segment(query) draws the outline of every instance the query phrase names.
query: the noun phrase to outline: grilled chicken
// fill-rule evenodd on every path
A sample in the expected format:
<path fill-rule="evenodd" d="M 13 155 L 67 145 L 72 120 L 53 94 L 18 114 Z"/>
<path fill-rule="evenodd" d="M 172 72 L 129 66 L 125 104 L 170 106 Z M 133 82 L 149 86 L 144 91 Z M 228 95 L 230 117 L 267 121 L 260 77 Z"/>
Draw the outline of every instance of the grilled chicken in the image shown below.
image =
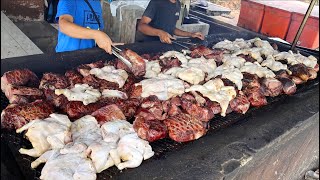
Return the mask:
<path fill-rule="evenodd" d="M 30 122 L 22 127 L 16 130 L 17 134 L 27 130 L 26 136 L 32 144 L 33 148 L 31 149 L 26 149 L 22 148 L 18 151 L 22 154 L 26 154 L 33 157 L 38 157 L 47 151 L 53 149 L 59 149 L 63 148 L 65 144 L 71 142 L 71 133 L 70 131 L 71 123 L 69 119 L 66 115 L 56 114 L 51 114 L 49 118 L 44 119 L 40 119 L 34 120 Z"/>

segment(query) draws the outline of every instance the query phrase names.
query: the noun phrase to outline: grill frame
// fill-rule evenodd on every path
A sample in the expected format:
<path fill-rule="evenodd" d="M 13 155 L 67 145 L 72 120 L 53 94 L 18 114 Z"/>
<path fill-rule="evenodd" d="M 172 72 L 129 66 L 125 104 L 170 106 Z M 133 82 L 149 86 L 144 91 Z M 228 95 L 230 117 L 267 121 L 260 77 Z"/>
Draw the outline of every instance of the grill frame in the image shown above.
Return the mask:
<path fill-rule="evenodd" d="M 114 59 L 112 56 L 105 54 L 101 49 L 89 49 L 91 50 L 86 50 L 67 53 L 61 53 L 53 55 L 39 55 L 7 59 L 1 61 L 1 75 L 7 71 L 19 68 L 28 68 L 36 73 L 40 77 L 45 72 L 49 72 L 62 73 L 81 64 L 88 63 L 103 59 L 103 60 Z M 1 141 L 7 144 L 15 159 L 23 176 L 27 179 L 39 179 L 43 165 L 35 170 L 30 169 L 30 165 L 34 158 L 19 154 L 18 149 L 21 147 L 31 146 L 27 140 L 23 138 L 23 135 L 19 135 L 11 131 L 1 130 Z M 168 139 L 164 139 L 150 144 L 156 153 L 154 157 L 147 162 L 151 162 L 155 160 L 160 160 L 165 157 L 167 153 L 171 153 L 179 151 L 189 144 L 191 147 L 193 142 L 187 143 L 178 143 Z M 213 134 L 218 131 L 234 124 L 243 122 L 248 117 L 252 115 L 252 113 L 256 111 L 256 108 L 251 108 L 246 115 L 241 115 L 233 113 L 228 115 L 227 118 L 217 117 L 212 121 L 210 123 L 210 129 L 207 134 Z M 153 43 L 133 44 L 121 47 L 124 48 L 129 48 L 141 54 L 146 53 L 153 53 L 162 52 L 170 50 L 180 50 L 180 47 L 152 42 Z M 98 179 L 116 179 L 122 172 L 118 171 L 115 167 L 112 167 L 98 175 Z M 299 86 L 297 93 L 302 93 L 316 87 L 319 82 L 319 77 L 317 79 L 301 86 Z M 280 101 L 287 97 L 283 95 L 278 97 L 268 99 L 268 106 L 272 106 L 273 103 Z M 1 111 L 8 103 L 3 93 L 1 95 Z M 221 40 L 220 37 L 209 37 L 211 44 Z M 288 46 L 282 44 L 278 44 L 280 50 L 288 50 Z M 304 52 L 303 50 L 302 54 L 307 55 L 312 54 L 317 56 L 316 52 Z M 40 60 L 45 58 L 45 64 Z M 228 39 L 233 40 L 237 37 L 233 38 Z M 125 170 L 124 173 L 130 170 Z"/>

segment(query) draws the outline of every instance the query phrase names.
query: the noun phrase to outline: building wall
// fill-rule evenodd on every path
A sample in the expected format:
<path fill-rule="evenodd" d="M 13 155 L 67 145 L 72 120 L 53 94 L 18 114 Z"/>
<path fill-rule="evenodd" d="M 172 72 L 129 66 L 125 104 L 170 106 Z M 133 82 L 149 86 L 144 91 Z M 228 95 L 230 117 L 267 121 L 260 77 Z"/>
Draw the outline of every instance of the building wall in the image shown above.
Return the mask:
<path fill-rule="evenodd" d="M 15 20 L 34 21 L 39 21 L 44 19 L 44 0 L 1 0 L 1 11 L 3 11 L 11 20 Z"/>

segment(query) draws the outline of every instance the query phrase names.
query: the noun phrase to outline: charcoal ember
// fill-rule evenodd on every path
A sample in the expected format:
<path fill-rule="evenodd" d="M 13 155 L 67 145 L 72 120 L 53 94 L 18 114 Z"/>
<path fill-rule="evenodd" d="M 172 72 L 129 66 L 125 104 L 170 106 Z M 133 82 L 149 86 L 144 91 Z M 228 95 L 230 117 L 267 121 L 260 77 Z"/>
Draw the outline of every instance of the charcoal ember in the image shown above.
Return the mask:
<path fill-rule="evenodd" d="M 149 121 L 140 116 L 138 116 L 133 123 L 133 127 L 134 129 L 137 133 L 139 137 L 150 142 L 153 142 L 167 137 L 167 128 L 165 124 L 161 121 L 156 121 L 158 120 L 153 121 Z"/>
<path fill-rule="evenodd" d="M 71 87 L 74 87 L 76 83 L 77 84 L 82 84 L 82 82 L 83 76 L 76 71 L 74 70 L 68 70 L 65 74 L 65 75 L 69 82 Z"/>
<path fill-rule="evenodd" d="M 168 70 L 174 67 L 180 67 L 182 63 L 178 59 L 174 58 L 175 59 L 171 59 L 163 58 L 165 59 L 161 59 L 159 62 L 159 63 L 161 67 L 161 71 L 163 72 Z"/>
<path fill-rule="evenodd" d="M 105 66 L 103 61 L 102 60 L 88 64 L 84 64 L 77 67 L 77 71 L 83 76 L 85 77 L 89 75 L 90 75 L 90 70 L 94 68 L 103 68 Z"/>
<path fill-rule="evenodd" d="M 39 84 L 40 82 L 37 76 L 33 72 L 28 69 L 18 69 L 6 72 L 5 72 L 1 78 L 1 88 L 4 93 L 8 85 L 14 86 L 18 86 L 35 87 L 39 87 Z"/>
<path fill-rule="evenodd" d="M 192 141 L 198 139 L 207 133 L 207 128 L 208 124 L 190 115 L 183 113 L 180 114 L 167 118 L 164 122 L 167 127 L 169 133 L 169 137 L 173 140 L 177 142 L 185 142 Z"/>
<path fill-rule="evenodd" d="M 240 90 L 237 94 L 237 95 L 234 99 L 230 101 L 230 107 L 232 110 L 233 111 L 239 113 L 244 114 L 248 111 L 250 107 L 250 103 L 248 99 L 245 94 L 241 91 Z"/>
<path fill-rule="evenodd" d="M 18 129 L 25 125 L 31 121 L 37 119 L 43 119 L 49 117 L 49 115 L 53 113 L 54 112 L 54 108 L 52 104 L 50 102 L 41 100 L 38 100 L 31 103 L 16 105 L 18 104 L 12 104 L 8 106 L 2 111 L 1 116 L 1 128 L 12 129 Z"/>
<path fill-rule="evenodd" d="M 287 95 L 292 95 L 296 92 L 297 88 L 296 83 L 295 85 L 294 81 L 289 78 L 283 77 L 277 77 L 277 78 L 282 84 L 283 88 L 283 92 Z"/>
<path fill-rule="evenodd" d="M 68 80 L 64 75 L 52 73 L 45 73 L 42 78 L 40 82 L 40 84 L 39 88 L 42 89 L 49 89 L 53 90 L 58 89 L 65 89 L 70 85 Z"/>
<path fill-rule="evenodd" d="M 279 96 L 283 91 L 283 87 L 282 83 L 278 80 L 274 78 L 264 78 L 262 79 L 261 80 L 261 87 L 263 95 L 269 97 L 267 96 L 274 97 Z"/>
<path fill-rule="evenodd" d="M 289 69 L 292 73 L 292 76 L 298 77 L 299 78 L 305 82 L 309 80 L 310 76 L 309 70 L 308 67 L 303 64 L 295 64 L 297 65 L 290 66 Z"/>
<path fill-rule="evenodd" d="M 113 104 L 111 104 L 103 107 L 93 112 L 91 115 L 95 117 L 99 123 L 101 125 L 102 125 L 107 122 L 114 120 L 126 120 L 126 118 L 122 111 L 117 105 Z"/>
<path fill-rule="evenodd" d="M 105 103 L 97 102 L 98 103 L 93 103 L 86 105 L 79 101 L 71 101 L 67 103 L 65 109 L 64 107 L 65 114 L 66 112 L 68 116 L 73 119 L 78 119 L 86 115 L 90 115 L 90 114 L 106 105 Z"/>

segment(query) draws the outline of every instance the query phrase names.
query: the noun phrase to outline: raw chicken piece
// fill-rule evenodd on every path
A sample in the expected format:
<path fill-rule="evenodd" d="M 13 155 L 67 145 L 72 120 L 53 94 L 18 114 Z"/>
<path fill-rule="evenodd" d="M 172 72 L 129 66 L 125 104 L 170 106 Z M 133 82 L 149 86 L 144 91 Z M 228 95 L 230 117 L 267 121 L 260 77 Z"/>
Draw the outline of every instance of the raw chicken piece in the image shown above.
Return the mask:
<path fill-rule="evenodd" d="M 138 116 L 133 123 L 133 127 L 134 129 L 137 133 L 139 137 L 150 142 L 154 142 L 154 141 L 162 139 L 166 137 L 167 135 L 167 129 L 165 125 L 162 121 L 154 120 L 145 120 L 143 117 L 139 116 Z"/>
<path fill-rule="evenodd" d="M 274 57 L 270 55 L 271 56 L 268 56 L 266 60 L 261 63 L 261 66 L 267 67 L 273 71 L 276 72 L 282 70 L 286 70 L 290 75 L 291 73 L 291 71 L 289 71 L 287 65 L 280 63 L 282 62 L 276 61 L 275 61 Z"/>
<path fill-rule="evenodd" d="M 245 55 L 247 55 L 251 57 L 257 61 L 259 63 L 261 63 L 263 60 L 261 50 L 262 52 L 262 48 L 259 48 L 255 47 L 253 48 L 247 49 L 243 49 L 236 52 L 232 54 L 232 56 Z"/>
<path fill-rule="evenodd" d="M 244 65 L 246 61 L 244 58 L 236 56 L 233 56 L 228 54 L 224 54 L 222 61 L 224 66 L 228 67 L 232 66 L 236 68 L 241 68 L 243 65 L 244 67 Z"/>
<path fill-rule="evenodd" d="M 182 113 L 175 116 L 171 117 L 170 117 L 164 121 L 168 129 L 170 138 L 177 142 L 185 142 L 194 140 L 198 139 L 207 133 L 207 123 L 202 122 L 202 121 L 191 116 L 187 114 Z"/>
<path fill-rule="evenodd" d="M 107 122 L 101 126 L 101 128 L 103 139 L 105 142 L 114 143 L 118 143 L 119 140 L 126 135 L 130 134 L 135 133 L 132 124 L 124 120 L 114 120 Z"/>
<path fill-rule="evenodd" d="M 122 88 L 124 85 L 127 79 L 128 79 L 128 75 L 126 71 L 121 69 L 116 69 L 112 66 L 106 66 L 102 68 L 101 69 L 97 68 L 95 68 L 90 70 L 90 74 L 95 75 L 97 78 L 111 82 L 116 83 L 119 85 L 119 88 Z"/>
<path fill-rule="evenodd" d="M 174 67 L 165 72 L 166 75 L 170 75 L 174 77 L 178 78 L 191 84 L 198 84 L 203 81 L 204 81 L 205 77 L 205 73 L 201 69 L 193 67 L 189 67 L 185 68 Z"/>
<path fill-rule="evenodd" d="M 33 149 L 26 149 L 22 148 L 18 151 L 22 154 L 26 154 L 33 157 L 38 157 L 47 151 L 53 149 L 58 149 L 63 148 L 65 144 L 69 143 L 71 140 L 71 133 L 70 131 L 71 123 L 68 116 L 59 114 L 51 114 L 49 118 L 43 119 L 38 119 L 30 122 L 24 126 L 16 130 L 17 134 L 27 130 L 26 136 L 32 144 Z"/>
<path fill-rule="evenodd" d="M 49 117 L 49 115 L 53 113 L 54 109 L 53 105 L 50 102 L 39 100 L 36 101 L 31 103 L 26 104 L 16 105 L 13 104 L 8 106 L 2 111 L 1 116 L 1 128 L 14 129 L 18 129 L 20 128 L 31 121 L 35 120 L 36 119 L 43 119 Z"/>
<path fill-rule="evenodd" d="M 137 86 L 141 85 L 142 87 L 142 92 L 141 97 L 145 98 L 153 95 L 157 96 L 159 100 L 167 100 L 173 97 L 183 94 L 185 89 L 183 81 L 178 79 L 172 78 L 168 78 L 164 79 L 160 78 L 154 78 L 152 79 L 147 79 L 143 80 L 139 83 L 138 83 L 134 86 Z"/>
<path fill-rule="evenodd" d="M 115 164 L 119 170 L 122 170 L 126 168 L 134 168 L 140 166 L 143 160 L 146 160 L 152 157 L 154 154 L 151 147 L 147 141 L 140 139 L 136 133 L 132 133 L 132 134 L 125 135 L 125 136 L 121 138 L 118 144 L 117 151 L 113 151 L 111 154 L 113 160 L 114 160 Z M 123 162 L 120 161 L 122 160 Z"/>
<path fill-rule="evenodd" d="M 186 64 L 188 63 L 188 59 L 187 58 L 183 53 L 175 51 L 169 51 L 165 53 L 161 56 L 160 55 L 160 60 L 161 60 L 165 58 L 174 58 L 178 59 L 181 63 L 182 64 Z"/>
<path fill-rule="evenodd" d="M 209 80 L 214 77 L 221 76 L 221 78 L 227 79 L 234 83 L 237 86 L 238 90 L 241 90 L 243 85 L 242 83 L 243 75 L 239 69 L 232 66 L 222 65 L 218 67 L 217 67 L 213 73 L 208 75 L 206 79 L 207 80 Z"/>
<path fill-rule="evenodd" d="M 158 76 L 158 75 L 161 71 L 161 67 L 159 61 L 160 60 L 155 60 L 157 61 L 146 61 L 146 72 L 144 76 L 146 78 L 154 78 Z"/>
<path fill-rule="evenodd" d="M 280 61 L 280 60 L 284 60 L 287 61 L 287 64 L 294 65 L 299 64 L 299 63 L 296 59 L 296 58 L 291 50 L 288 52 L 281 52 L 277 54 L 274 55 L 275 60 Z"/>
<path fill-rule="evenodd" d="M 89 64 L 84 64 L 77 67 L 78 72 L 83 76 L 85 77 L 89 75 L 90 75 L 90 70 L 96 68 L 103 68 L 105 63 L 102 61 L 96 61 L 98 62 L 94 62 Z"/>
<path fill-rule="evenodd" d="M 128 98 L 127 94 L 121 91 L 116 90 L 112 90 L 106 89 L 102 91 L 102 97 L 105 98 L 115 98 L 124 99 L 128 99 Z"/>
<path fill-rule="evenodd" d="M 38 167 L 41 163 L 46 163 L 42 169 L 40 179 L 45 180 L 75 180 L 73 179 L 82 180 L 96 180 L 96 171 L 92 162 L 90 159 L 88 159 L 84 153 L 62 154 L 59 153 L 59 150 L 52 150 L 46 152 L 33 162 L 31 163 L 31 167 L 34 168 Z"/>
<path fill-rule="evenodd" d="M 215 60 L 213 59 L 206 59 L 202 57 L 200 58 L 194 59 L 190 59 L 187 66 L 190 67 L 192 67 L 200 69 L 204 72 L 208 74 L 209 74 L 213 73 L 217 66 Z"/>
<path fill-rule="evenodd" d="M 67 97 L 68 101 L 79 101 L 83 102 L 84 105 L 87 105 L 98 101 L 101 96 L 101 92 L 100 94 L 99 90 L 95 89 L 92 87 L 86 84 L 77 84 L 71 89 L 55 89 L 55 94 L 59 96 L 60 95 L 65 95 L 63 96 Z"/>
<path fill-rule="evenodd" d="M 259 78 L 264 78 L 262 77 L 270 78 L 274 78 L 276 76 L 272 71 L 265 67 L 262 67 L 259 63 L 255 62 L 255 63 L 246 62 L 244 66 L 240 69 L 241 72 L 245 72 L 247 73 L 254 74 L 258 75 Z"/>
<path fill-rule="evenodd" d="M 123 51 L 122 50 L 121 55 L 129 61 L 131 62 L 132 66 L 131 70 L 134 75 L 138 77 L 144 76 L 146 71 L 146 64 L 143 58 L 133 51 L 129 49 L 127 49 Z"/>
<path fill-rule="evenodd" d="M 112 105 L 108 105 L 97 110 L 91 114 L 91 115 L 95 117 L 99 123 L 101 125 L 109 121 L 116 120 L 126 120 L 126 118 L 122 111 L 121 111 L 117 105 L 113 104 Z"/>

